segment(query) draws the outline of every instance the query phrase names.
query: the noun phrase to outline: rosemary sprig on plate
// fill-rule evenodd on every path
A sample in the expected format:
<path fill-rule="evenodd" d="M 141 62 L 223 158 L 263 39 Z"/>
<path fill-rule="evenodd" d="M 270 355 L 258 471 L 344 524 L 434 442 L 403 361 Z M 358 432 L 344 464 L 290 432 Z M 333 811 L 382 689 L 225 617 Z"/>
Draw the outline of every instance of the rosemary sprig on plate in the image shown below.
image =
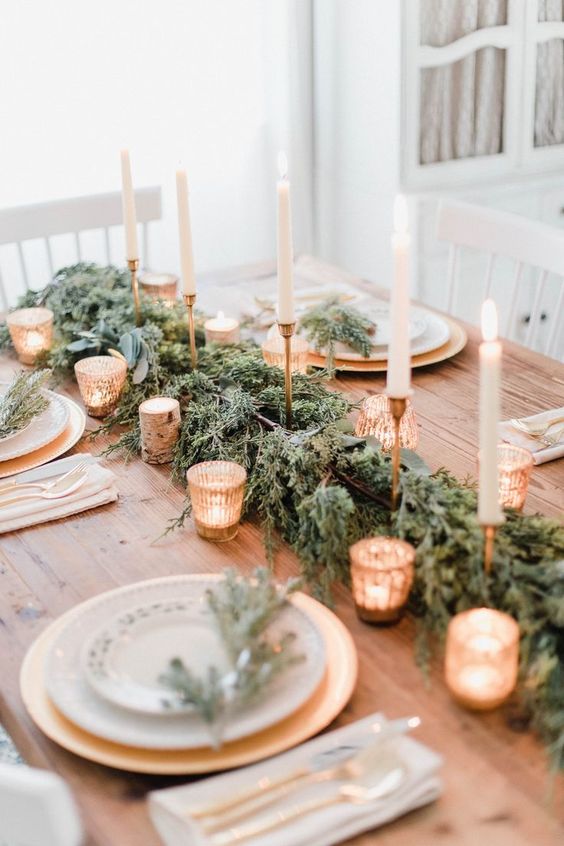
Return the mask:
<path fill-rule="evenodd" d="M 42 392 L 45 382 L 50 374 L 50 370 L 41 370 L 29 373 L 23 371 L 16 376 L 5 394 L 0 399 L 0 440 L 5 438 L 25 428 L 31 421 L 48 407 L 49 402 Z"/>

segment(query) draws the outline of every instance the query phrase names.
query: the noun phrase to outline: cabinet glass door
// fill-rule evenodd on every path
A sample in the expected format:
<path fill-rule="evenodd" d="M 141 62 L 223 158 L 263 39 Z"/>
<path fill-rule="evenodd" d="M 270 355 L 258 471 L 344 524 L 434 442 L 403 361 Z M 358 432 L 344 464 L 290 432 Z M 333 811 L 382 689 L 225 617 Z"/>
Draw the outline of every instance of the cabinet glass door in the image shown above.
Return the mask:
<path fill-rule="evenodd" d="M 564 37 L 551 37 L 564 27 L 564 0 L 538 0 L 537 30 L 535 99 L 534 116 L 534 147 L 538 148 L 564 144 Z"/>

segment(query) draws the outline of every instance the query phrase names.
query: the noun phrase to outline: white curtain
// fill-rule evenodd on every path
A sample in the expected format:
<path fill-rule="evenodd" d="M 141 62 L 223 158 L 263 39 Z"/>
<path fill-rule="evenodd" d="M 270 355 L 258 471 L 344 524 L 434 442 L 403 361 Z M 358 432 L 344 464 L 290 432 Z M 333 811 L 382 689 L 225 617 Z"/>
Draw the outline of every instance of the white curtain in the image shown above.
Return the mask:
<path fill-rule="evenodd" d="M 564 143 L 564 39 L 554 39 L 537 45 L 536 101 L 535 120 L 535 146 L 540 147 Z M 538 22 L 551 21 L 563 22 L 564 18 L 564 0 L 539 0 Z"/>
<path fill-rule="evenodd" d="M 441 67 L 425 69 L 421 72 L 421 116 L 420 160 L 422 164 L 501 152 L 503 133 L 503 108 L 505 65 L 504 51 L 491 47 L 487 47 L 453 64 Z M 507 0 L 422 0 L 420 44 L 432 46 L 444 46 L 478 29 L 505 24 L 507 20 Z"/>

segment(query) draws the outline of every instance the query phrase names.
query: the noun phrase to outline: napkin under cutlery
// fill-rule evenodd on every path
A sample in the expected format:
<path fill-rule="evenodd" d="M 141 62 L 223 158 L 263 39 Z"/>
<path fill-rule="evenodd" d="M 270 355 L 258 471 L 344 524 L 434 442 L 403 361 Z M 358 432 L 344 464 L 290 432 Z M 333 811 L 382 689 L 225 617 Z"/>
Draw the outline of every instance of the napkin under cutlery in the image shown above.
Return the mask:
<path fill-rule="evenodd" d="M 61 498 L 50 500 L 41 498 L 25 500 L 2 508 L 2 497 L 0 497 L 0 534 L 16 530 L 52 520 L 63 518 L 117 500 L 118 492 L 115 483 L 116 478 L 114 473 L 96 463 L 88 463 L 86 481 L 73 493 Z M 46 472 L 44 476 L 34 477 L 34 481 L 52 480 L 52 473 Z M 17 485 L 6 497 L 18 494 Z M 32 489 L 27 488 L 20 493 L 33 493 Z M 61 468 L 61 475 L 70 468 Z"/>
<path fill-rule="evenodd" d="M 250 846 L 330 846 L 386 823 L 414 809 L 434 801 L 441 794 L 442 786 L 437 774 L 442 762 L 440 757 L 422 744 L 408 737 L 403 736 L 392 741 L 394 748 L 407 770 L 407 777 L 397 791 L 384 798 L 367 804 L 355 805 L 343 802 L 329 806 L 249 840 Z M 152 820 L 166 846 L 210 846 L 214 834 L 206 835 L 196 821 L 188 817 L 189 808 L 205 804 L 240 791 L 264 777 L 280 776 L 306 763 L 319 754 L 347 747 L 353 752 L 375 740 L 370 728 L 373 723 L 383 721 L 382 715 L 376 714 L 312 740 L 295 749 L 252 766 L 223 775 L 205 779 L 197 783 L 153 792 L 149 795 L 149 809 Z M 285 797 L 276 807 L 289 808 L 305 799 L 299 788 L 295 793 Z M 325 796 L 336 790 L 336 782 L 326 782 L 315 786 L 315 796 Z"/>
<path fill-rule="evenodd" d="M 500 435 L 502 440 L 527 449 L 532 453 L 534 464 L 538 465 L 564 456 L 564 434 L 561 442 L 553 446 L 547 446 L 537 439 L 529 436 L 515 428 L 510 421 L 502 421 L 499 426 Z M 535 424 L 549 423 L 551 419 L 564 417 L 564 406 L 526 417 L 521 419 L 526 423 Z M 552 432 L 556 432 L 562 424 L 556 424 Z M 552 434 L 550 428 L 546 435 Z"/>

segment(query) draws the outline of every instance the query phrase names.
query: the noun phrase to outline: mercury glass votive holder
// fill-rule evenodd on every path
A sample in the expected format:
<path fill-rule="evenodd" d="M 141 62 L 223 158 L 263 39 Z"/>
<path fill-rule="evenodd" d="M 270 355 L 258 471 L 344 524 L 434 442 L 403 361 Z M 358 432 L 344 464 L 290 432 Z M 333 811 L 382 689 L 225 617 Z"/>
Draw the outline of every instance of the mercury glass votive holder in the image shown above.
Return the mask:
<path fill-rule="evenodd" d="M 395 432 L 394 420 L 391 413 L 389 397 L 385 393 L 368 397 L 363 401 L 355 430 L 356 437 L 373 436 L 379 441 L 384 451 L 391 451 L 394 442 Z M 401 448 L 416 449 L 418 442 L 418 429 L 414 410 L 411 401 L 406 399 L 406 409 L 401 419 L 399 434 Z"/>
<path fill-rule="evenodd" d="M 178 277 L 173 274 L 167 273 L 163 273 L 145 272 L 140 276 L 139 283 L 142 292 L 154 301 L 162 301 L 173 305 L 177 300 L 177 293 Z"/>
<path fill-rule="evenodd" d="M 15 310 L 9 313 L 6 319 L 12 341 L 19 359 L 23 364 L 34 364 L 39 354 L 49 350 L 52 344 L 53 324 L 53 312 L 49 309 L 41 307 L 34 307 Z"/>
<path fill-rule="evenodd" d="M 499 496 L 500 505 L 520 510 L 523 506 L 527 495 L 530 475 L 533 465 L 533 456 L 529 450 L 507 443 L 499 443 L 497 449 Z"/>
<path fill-rule="evenodd" d="M 264 361 L 271 366 L 276 366 L 282 369 L 285 369 L 285 344 L 284 339 L 278 335 L 266 339 L 262 344 L 262 352 Z M 306 339 L 294 334 L 291 338 L 291 354 L 290 359 L 292 372 L 306 373 L 307 369 L 309 349 L 309 345 Z"/>
<path fill-rule="evenodd" d="M 247 474 L 244 468 L 235 462 L 218 460 L 203 462 L 192 466 L 187 472 L 187 478 L 192 507 L 192 513 L 198 534 L 202 537 L 217 542 L 228 541 L 235 537 L 238 531 Z"/>
<path fill-rule="evenodd" d="M 398 620 L 407 601 L 414 576 L 415 549 L 408 543 L 397 538 L 385 536 L 378 536 L 361 540 L 351 546 L 349 550 L 353 597 L 358 617 L 364 621 L 376 623 L 389 623 Z"/>
<path fill-rule="evenodd" d="M 446 684 L 454 698 L 461 704 L 472 710 L 488 710 L 497 707 L 511 694 L 517 681 L 519 652 L 519 628 L 517 622 L 508 614 L 489 608 L 476 608 L 458 614 L 452 618 L 448 626 L 446 643 L 445 672 Z"/>
<path fill-rule="evenodd" d="M 125 382 L 127 371 L 127 365 L 124 359 L 106 355 L 84 358 L 76 363 L 74 369 L 82 399 L 89 415 L 96 418 L 103 418 L 112 412 L 117 405 Z"/>

